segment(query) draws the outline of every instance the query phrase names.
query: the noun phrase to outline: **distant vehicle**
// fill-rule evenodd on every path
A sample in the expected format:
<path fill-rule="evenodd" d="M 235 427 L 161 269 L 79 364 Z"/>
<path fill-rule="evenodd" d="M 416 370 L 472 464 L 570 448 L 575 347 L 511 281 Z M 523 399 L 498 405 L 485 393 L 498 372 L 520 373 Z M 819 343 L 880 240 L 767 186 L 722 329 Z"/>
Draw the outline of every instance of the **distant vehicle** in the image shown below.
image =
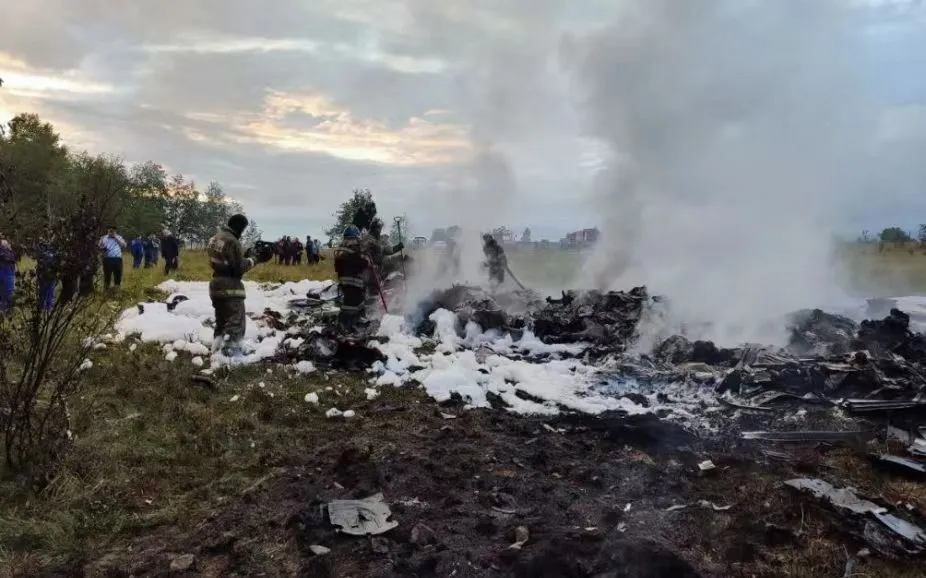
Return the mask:
<path fill-rule="evenodd" d="M 441 250 L 447 249 L 447 243 L 443 241 L 437 241 L 432 244 L 433 248 Z"/>
<path fill-rule="evenodd" d="M 427 245 L 428 241 L 426 237 L 418 236 L 413 239 L 412 243 L 413 247 L 419 248 L 424 246 Z"/>

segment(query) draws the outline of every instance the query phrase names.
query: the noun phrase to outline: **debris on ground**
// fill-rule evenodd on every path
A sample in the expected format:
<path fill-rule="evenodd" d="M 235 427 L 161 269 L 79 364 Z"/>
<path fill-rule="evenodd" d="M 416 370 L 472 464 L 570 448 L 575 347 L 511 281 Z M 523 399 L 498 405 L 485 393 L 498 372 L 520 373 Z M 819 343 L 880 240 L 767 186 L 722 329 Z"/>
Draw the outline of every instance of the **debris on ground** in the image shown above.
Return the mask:
<path fill-rule="evenodd" d="M 875 437 L 875 432 L 853 431 L 840 432 L 836 431 L 750 431 L 741 433 L 743 440 L 757 440 L 777 442 L 837 442 L 841 441 L 854 442 L 860 442 Z"/>
<path fill-rule="evenodd" d="M 873 462 L 880 468 L 916 479 L 926 480 L 926 463 L 919 460 L 886 454 L 877 454 L 870 456 Z"/>
<path fill-rule="evenodd" d="M 173 572 L 185 572 L 191 570 L 195 563 L 195 556 L 191 554 L 178 555 L 170 561 L 170 570 Z"/>
<path fill-rule="evenodd" d="M 357 536 L 382 534 L 397 527 L 399 523 L 389 520 L 391 512 L 388 506 L 383 501 L 383 495 L 379 493 L 364 499 L 358 500 L 335 500 L 328 503 L 327 508 L 329 518 L 332 525 L 340 527 L 340 531 L 344 533 Z"/>
<path fill-rule="evenodd" d="M 852 530 L 875 550 L 887 556 L 893 556 L 905 554 L 919 554 L 926 550 L 926 531 L 919 526 L 890 513 L 888 509 L 861 497 L 851 488 L 838 489 L 829 483 L 819 479 L 798 478 L 783 482 L 786 486 L 798 491 L 810 494 L 816 498 L 825 501 L 832 507 L 846 516 L 845 531 Z"/>

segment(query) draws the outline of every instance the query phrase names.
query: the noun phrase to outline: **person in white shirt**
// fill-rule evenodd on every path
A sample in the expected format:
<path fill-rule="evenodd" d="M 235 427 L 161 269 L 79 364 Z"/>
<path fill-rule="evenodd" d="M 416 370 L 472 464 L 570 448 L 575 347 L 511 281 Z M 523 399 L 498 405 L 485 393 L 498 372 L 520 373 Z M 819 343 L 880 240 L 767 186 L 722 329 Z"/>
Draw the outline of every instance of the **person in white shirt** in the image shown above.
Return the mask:
<path fill-rule="evenodd" d="M 104 282 L 104 290 L 108 291 L 112 285 L 118 290 L 121 286 L 121 282 L 123 273 L 123 251 L 126 247 L 126 243 L 122 237 L 118 235 L 115 228 L 110 228 L 107 233 L 100 241 L 99 245 L 104 254 L 103 262 Z"/>

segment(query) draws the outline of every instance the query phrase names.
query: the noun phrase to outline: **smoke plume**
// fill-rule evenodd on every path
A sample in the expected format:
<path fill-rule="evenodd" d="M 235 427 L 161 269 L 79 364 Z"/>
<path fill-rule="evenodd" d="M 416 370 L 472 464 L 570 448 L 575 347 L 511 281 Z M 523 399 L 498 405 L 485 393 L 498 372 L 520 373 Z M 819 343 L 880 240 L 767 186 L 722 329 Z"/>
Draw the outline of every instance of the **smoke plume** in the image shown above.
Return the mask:
<path fill-rule="evenodd" d="M 573 76 L 576 100 L 590 134 L 608 143 L 613 153 L 595 188 L 594 202 L 602 218 L 603 239 L 586 263 L 579 284 L 604 289 L 644 284 L 669 298 L 678 323 L 712 322 L 705 337 L 725 342 L 782 340 L 781 316 L 797 308 L 823 304 L 840 297 L 831 252 L 831 213 L 841 196 L 863 179 L 875 130 L 875 111 L 867 99 L 864 80 L 858 73 L 860 31 L 844 3 L 823 0 L 778 0 L 774 2 L 649 0 L 627 4 L 616 24 L 588 35 L 563 39 L 562 60 Z"/>
<path fill-rule="evenodd" d="M 470 3 L 437 3 L 426 0 L 404 0 L 408 28 L 416 31 L 417 41 L 428 46 L 427 52 L 454 63 L 452 108 L 455 116 L 469 127 L 470 156 L 462 159 L 443 184 L 426 192 L 424 201 L 435 223 L 440 227 L 459 226 L 462 232 L 457 240 L 460 253 L 460 271 L 451 278 L 442 274 L 437 259 L 425 259 L 415 267 L 418 276 L 409 292 L 412 297 L 456 281 L 480 282 L 485 280 L 481 235 L 499 226 L 521 223 L 525 204 L 519 201 L 529 192 L 522 188 L 523 166 L 519 167 L 512 157 L 512 150 L 521 150 L 528 144 L 561 137 L 564 127 L 576 131 L 564 80 L 558 83 L 553 73 L 558 72 L 557 49 L 559 38 L 556 12 L 564 3 L 560 0 L 507 0 L 500 4 L 481 0 Z"/>

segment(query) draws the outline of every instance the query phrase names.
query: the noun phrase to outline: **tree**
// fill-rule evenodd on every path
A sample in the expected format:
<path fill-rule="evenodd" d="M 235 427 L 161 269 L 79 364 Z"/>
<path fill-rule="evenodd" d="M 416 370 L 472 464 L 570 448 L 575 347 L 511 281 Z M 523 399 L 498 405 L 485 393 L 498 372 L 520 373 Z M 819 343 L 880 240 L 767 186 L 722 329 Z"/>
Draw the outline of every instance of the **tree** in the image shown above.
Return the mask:
<path fill-rule="evenodd" d="M 166 170 L 162 166 L 152 161 L 134 166 L 129 172 L 129 177 L 131 193 L 125 204 L 119 223 L 120 230 L 130 236 L 149 234 L 169 226 L 167 218 L 167 207 L 169 202 Z"/>
<path fill-rule="evenodd" d="M 499 242 L 505 242 L 509 241 L 513 238 L 513 234 L 508 227 L 504 226 L 494 228 L 491 233 L 494 238 Z"/>
<path fill-rule="evenodd" d="M 0 157 L 9 170 L 6 178 L 13 195 L 6 204 L 3 219 L 3 225 L 7 233 L 16 236 L 28 235 L 49 221 L 60 203 L 69 196 L 73 196 L 66 186 L 69 164 L 68 151 L 60 142 L 60 137 L 51 124 L 44 122 L 35 114 L 19 114 L 8 122 L 8 129 L 0 142 L 3 150 Z"/>
<path fill-rule="evenodd" d="M 521 242 L 524 243 L 530 243 L 531 241 L 531 230 L 528 226 L 528 228 L 525 228 L 522 234 L 521 238 Z"/>
<path fill-rule="evenodd" d="M 199 196 L 192 182 L 186 182 L 181 173 L 171 177 L 166 197 L 164 223 L 177 237 L 191 243 L 197 240 L 196 224 L 199 218 Z"/>
<path fill-rule="evenodd" d="M 220 184 L 212 180 L 197 204 L 197 212 L 194 219 L 195 241 L 204 242 L 214 235 L 220 227 L 226 223 L 231 216 L 233 207 L 226 197 Z"/>
<path fill-rule="evenodd" d="M 262 239 L 262 231 L 258 226 L 256 221 L 252 219 L 249 219 L 249 225 L 244 232 L 241 239 L 242 245 L 246 247 L 252 247 L 259 241 Z"/>
<path fill-rule="evenodd" d="M 330 240 L 339 239 L 343 235 L 343 231 L 357 219 L 358 215 L 363 216 L 361 220 L 367 222 L 358 224 L 361 229 L 366 227 L 360 226 L 364 224 L 368 227 L 369 224 L 376 215 L 376 207 L 371 192 L 367 189 L 354 189 L 350 198 L 341 204 L 334 216 L 335 222 L 333 226 L 325 230 L 325 234 Z M 372 208 L 372 215 L 369 214 Z"/>
<path fill-rule="evenodd" d="M 889 227 L 882 230 L 879 236 L 880 241 L 883 243 L 905 243 L 912 240 L 911 235 L 899 227 Z"/>

